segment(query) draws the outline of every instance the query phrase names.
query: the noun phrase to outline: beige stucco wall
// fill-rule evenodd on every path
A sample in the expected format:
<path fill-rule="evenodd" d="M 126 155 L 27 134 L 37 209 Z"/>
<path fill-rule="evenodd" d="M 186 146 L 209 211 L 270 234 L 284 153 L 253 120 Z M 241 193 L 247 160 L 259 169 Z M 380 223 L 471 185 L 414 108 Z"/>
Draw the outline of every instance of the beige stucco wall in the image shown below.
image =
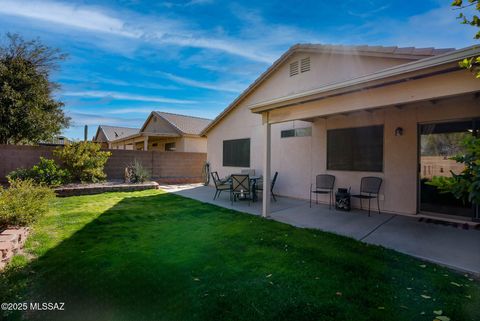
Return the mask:
<path fill-rule="evenodd" d="M 96 138 L 95 137 L 95 141 L 100 142 L 107 142 L 107 138 L 105 134 L 102 129 L 100 129 Z"/>
<path fill-rule="evenodd" d="M 282 65 L 212 129 L 207 133 L 207 155 L 212 171 L 218 171 L 221 177 L 239 171 L 239 168 L 222 166 L 222 156 L 223 140 L 245 138 L 251 138 L 251 156 L 250 167 L 262 174 L 262 135 L 261 116 L 251 113 L 248 105 L 312 89 L 321 85 L 371 73 L 375 71 L 408 62 L 409 60 L 380 58 L 308 53 L 296 53 Z M 311 172 L 303 170 L 311 167 L 311 158 L 304 156 L 305 151 L 311 151 L 312 137 L 296 137 L 280 139 L 280 130 L 296 127 L 306 127 L 305 122 L 291 121 L 283 124 L 276 124 L 272 126 L 272 159 L 273 171 L 278 170 L 280 174 L 277 183 L 279 190 L 288 190 L 288 186 L 292 186 L 287 194 L 296 197 L 304 197 L 301 188 L 292 187 L 303 184 L 308 186 Z M 289 63 L 310 56 L 311 64 L 311 70 L 292 77 L 289 76 Z M 302 157 L 298 157 L 301 153 Z"/>
<path fill-rule="evenodd" d="M 379 70 L 410 62 L 412 60 L 398 59 L 391 59 L 376 57 L 372 57 L 331 54 L 298 53 L 293 55 L 272 74 L 267 81 L 257 88 L 245 101 L 247 105 L 280 97 L 298 93 L 320 87 L 322 85 L 343 81 L 356 77 L 369 74 Z M 290 63 L 307 57 L 310 57 L 311 65 L 311 70 L 303 73 L 290 77 Z"/>
<path fill-rule="evenodd" d="M 162 118 L 157 116 L 155 114 L 149 118 L 148 122 L 143 130 L 143 132 L 150 133 L 158 133 L 167 134 L 169 133 L 174 134 L 178 134 L 178 131 L 170 124 Z"/>
<path fill-rule="evenodd" d="M 207 153 L 207 139 L 204 137 L 165 137 L 167 138 L 159 137 L 149 136 L 148 141 L 148 150 L 159 151 L 165 151 L 165 144 L 174 142 L 176 145 L 176 152 L 192 152 Z M 127 140 L 120 142 L 112 143 L 111 146 L 112 149 L 130 149 L 143 150 L 144 144 L 144 137 L 139 137 Z"/>

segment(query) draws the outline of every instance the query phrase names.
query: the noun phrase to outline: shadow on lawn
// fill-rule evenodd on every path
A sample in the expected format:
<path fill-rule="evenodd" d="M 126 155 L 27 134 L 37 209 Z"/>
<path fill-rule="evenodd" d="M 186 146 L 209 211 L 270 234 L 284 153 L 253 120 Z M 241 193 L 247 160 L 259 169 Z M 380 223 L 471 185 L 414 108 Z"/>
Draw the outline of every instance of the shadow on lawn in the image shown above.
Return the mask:
<path fill-rule="evenodd" d="M 465 305 L 467 293 L 474 293 L 473 299 L 478 298 L 478 287 L 472 283 L 471 291 L 466 288 L 462 276 L 453 275 L 450 271 L 430 265 L 426 268 L 417 267 L 421 262 L 409 257 L 374 246 L 369 246 L 350 239 L 312 230 L 299 229 L 283 224 L 169 194 L 159 194 L 154 196 L 126 197 L 75 233 L 24 268 L 8 270 L 0 279 L 0 295 L 3 302 L 65 302 L 65 311 L 29 312 L 25 314 L 28 318 L 42 320 L 246 320 L 258 319 L 269 320 L 432 320 L 433 309 L 442 309 L 453 319 L 474 320 L 476 304 Z M 457 293 L 452 295 L 451 281 L 463 286 L 454 289 Z M 20 314 L 9 314 L 10 319 L 20 318 Z M 421 298 L 422 293 L 436 300 Z"/>

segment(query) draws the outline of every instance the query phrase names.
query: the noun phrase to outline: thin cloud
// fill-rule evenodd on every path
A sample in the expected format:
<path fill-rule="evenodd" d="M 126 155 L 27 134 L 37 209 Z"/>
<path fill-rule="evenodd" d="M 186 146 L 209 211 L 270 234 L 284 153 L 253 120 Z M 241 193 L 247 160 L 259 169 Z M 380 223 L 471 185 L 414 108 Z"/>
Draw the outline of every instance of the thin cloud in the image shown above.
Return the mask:
<path fill-rule="evenodd" d="M 211 90 L 217 91 L 221 91 L 237 93 L 241 92 L 247 86 L 243 86 L 236 84 L 229 83 L 225 84 L 215 84 L 203 82 L 175 75 L 170 73 L 166 73 L 162 72 L 161 75 L 167 78 L 180 84 L 183 84 L 188 86 L 193 87 Z"/>
<path fill-rule="evenodd" d="M 33 19 L 38 19 L 52 23 L 65 25 L 90 31 L 94 31 L 112 34 L 125 37 L 134 38 L 139 38 L 142 34 L 131 29 L 127 30 L 125 23 L 119 19 L 107 15 L 99 11 L 55 2 L 41 1 L 19 1 L 5 0 L 1 2 L 0 13 L 16 16 L 20 16 Z"/>
<path fill-rule="evenodd" d="M 104 84 L 132 88 L 132 87 L 139 88 L 151 89 L 168 90 L 178 90 L 179 87 L 172 85 L 164 85 L 156 83 L 150 82 L 144 82 L 138 81 L 132 82 L 119 79 L 113 79 L 105 77 L 100 76 L 96 76 L 92 78 L 87 77 L 83 77 L 76 75 L 64 75 L 60 77 L 59 76 L 58 81 L 66 80 L 75 82 L 82 83 Z"/>
<path fill-rule="evenodd" d="M 118 117 L 104 116 L 96 114 L 92 114 L 76 112 L 67 112 L 67 115 L 71 117 L 75 120 L 71 126 L 74 127 L 88 125 L 90 126 L 93 125 L 105 124 L 132 127 L 138 127 L 146 120 L 143 118 L 127 118 L 129 119 Z"/>
<path fill-rule="evenodd" d="M 154 20 L 137 23 L 140 17 L 132 17 L 130 21 L 115 17 L 96 7 L 81 6 L 49 1 L 21 1 L 3 0 L 0 9 L 0 14 L 22 17 L 29 19 L 35 19 L 90 32 L 94 32 L 135 39 L 139 41 L 156 43 L 160 45 L 172 45 L 184 47 L 189 47 L 222 51 L 230 54 L 240 56 L 252 60 L 265 63 L 271 63 L 275 58 L 277 54 L 269 54 L 262 50 L 256 50 L 255 46 L 227 37 L 218 38 L 201 35 L 196 28 L 188 28 L 181 20 L 174 20 L 158 17 Z"/>
<path fill-rule="evenodd" d="M 79 91 L 77 92 L 63 92 L 62 95 L 65 96 L 75 97 L 94 98 L 104 98 L 118 100 L 138 101 L 151 102 L 165 103 L 178 104 L 193 104 L 197 101 L 189 100 L 175 99 L 162 97 L 148 96 L 132 94 L 118 92 L 104 91 Z"/>
<path fill-rule="evenodd" d="M 349 10 L 348 13 L 350 15 L 361 18 L 366 18 L 371 17 L 371 16 L 387 9 L 391 6 L 389 5 L 384 5 L 372 10 L 360 13 Z"/>

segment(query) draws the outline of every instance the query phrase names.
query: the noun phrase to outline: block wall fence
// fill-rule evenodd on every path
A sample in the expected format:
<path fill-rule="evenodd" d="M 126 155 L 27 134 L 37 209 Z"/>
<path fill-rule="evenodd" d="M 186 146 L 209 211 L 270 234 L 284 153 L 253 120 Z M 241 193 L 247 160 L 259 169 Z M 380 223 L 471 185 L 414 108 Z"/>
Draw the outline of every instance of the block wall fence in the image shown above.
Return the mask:
<path fill-rule="evenodd" d="M 105 169 L 108 179 L 119 180 L 124 178 L 124 170 L 127 165 L 132 163 L 135 159 L 151 172 L 152 179 L 160 183 L 174 184 L 175 183 L 193 183 L 202 181 L 202 169 L 207 158 L 205 153 L 171 152 L 147 151 L 123 150 L 109 150 L 112 154 L 106 164 Z M 47 146 L 0 145 L 0 183 L 6 183 L 6 175 L 12 171 L 19 168 L 29 168 L 39 162 L 40 157 L 53 158 L 53 150 L 57 147 Z"/>

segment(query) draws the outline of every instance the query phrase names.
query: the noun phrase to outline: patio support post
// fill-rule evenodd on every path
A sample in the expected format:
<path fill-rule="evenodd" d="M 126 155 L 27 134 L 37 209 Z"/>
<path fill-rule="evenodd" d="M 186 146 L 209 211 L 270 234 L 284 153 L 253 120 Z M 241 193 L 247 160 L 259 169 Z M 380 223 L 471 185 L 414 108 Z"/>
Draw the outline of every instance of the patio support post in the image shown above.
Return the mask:
<path fill-rule="evenodd" d="M 271 125 L 269 122 L 269 116 L 268 112 L 262 114 L 263 122 L 263 143 L 264 147 L 263 168 L 263 189 L 262 212 L 262 217 L 268 217 L 270 213 L 271 193 L 270 184 L 271 186 Z"/>
<path fill-rule="evenodd" d="M 144 145 L 143 150 L 146 151 L 148 150 L 148 136 L 144 136 Z"/>

